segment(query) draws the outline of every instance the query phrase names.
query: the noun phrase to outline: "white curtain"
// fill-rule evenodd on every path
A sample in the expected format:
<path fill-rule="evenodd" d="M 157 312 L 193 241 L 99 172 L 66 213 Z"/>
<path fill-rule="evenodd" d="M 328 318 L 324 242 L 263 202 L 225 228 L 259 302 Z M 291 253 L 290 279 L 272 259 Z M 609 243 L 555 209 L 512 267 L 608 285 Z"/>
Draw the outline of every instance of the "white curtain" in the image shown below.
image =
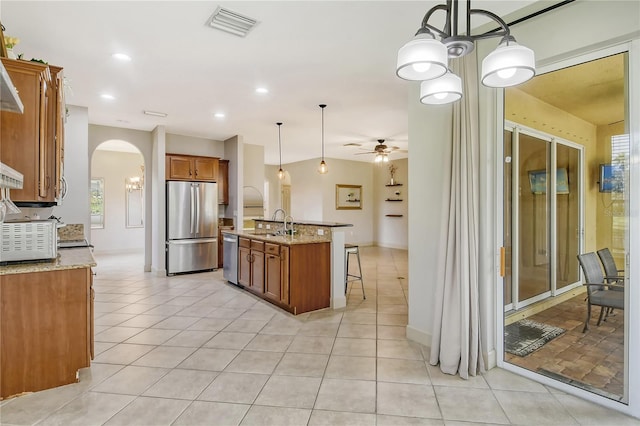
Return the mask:
<path fill-rule="evenodd" d="M 443 216 L 441 243 L 442 250 L 438 268 L 434 310 L 435 314 L 432 336 L 430 363 L 434 365 L 439 364 L 442 371 L 448 374 L 458 374 L 464 379 L 484 371 L 480 334 L 479 297 L 478 292 L 478 249 L 479 143 L 478 83 L 476 51 L 453 62 L 452 71 L 461 77 L 463 82 L 463 98 L 453 105 L 453 127 L 451 145 L 451 155 L 449 169 L 443 180 L 446 196 L 444 204 L 449 210 Z"/>

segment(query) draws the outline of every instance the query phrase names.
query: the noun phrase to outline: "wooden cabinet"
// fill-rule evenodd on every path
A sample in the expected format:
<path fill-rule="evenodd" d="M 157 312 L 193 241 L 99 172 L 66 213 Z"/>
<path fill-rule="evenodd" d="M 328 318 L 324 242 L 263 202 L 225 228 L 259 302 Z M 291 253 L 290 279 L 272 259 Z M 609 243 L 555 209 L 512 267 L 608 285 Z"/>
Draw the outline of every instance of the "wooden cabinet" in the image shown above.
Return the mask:
<path fill-rule="evenodd" d="M 87 268 L 4 275 L 0 275 L 0 354 L 2 361 L 0 368 L 0 397 L 6 397 L 26 392 L 33 392 L 76 382 L 77 370 L 90 366 L 93 349 L 91 269 Z"/>
<path fill-rule="evenodd" d="M 260 294 L 264 293 L 264 264 L 265 260 L 264 251 L 264 243 L 258 241 L 245 238 L 239 238 L 238 278 L 238 283 L 250 290 L 256 293 Z"/>
<path fill-rule="evenodd" d="M 0 112 L 0 158 L 6 164 L 24 175 L 23 189 L 11 191 L 11 199 L 18 203 L 22 202 L 55 203 L 55 194 L 54 183 L 56 171 L 56 152 L 55 141 L 57 117 L 56 113 L 57 97 L 49 66 L 34 62 L 2 58 L 2 62 L 19 94 L 24 107 L 23 114 L 4 111 Z M 56 78 L 62 78 L 61 69 L 54 67 L 56 71 Z"/>
<path fill-rule="evenodd" d="M 64 81 L 63 70 L 61 67 L 49 66 L 52 78 L 53 106 L 50 110 L 50 122 L 53 123 L 52 138 L 53 142 L 49 148 L 49 154 L 53 169 L 53 183 L 54 199 L 61 200 L 62 196 L 64 158 L 65 126 L 66 112 L 66 105 L 64 95 Z"/>
<path fill-rule="evenodd" d="M 331 255 L 329 242 L 290 245 L 264 242 L 247 238 L 239 237 L 238 283 L 269 301 L 295 314 L 307 312 L 328 307 L 330 306 L 330 261 Z"/>
<path fill-rule="evenodd" d="M 219 159 L 214 157 L 204 157 L 174 154 L 167 154 L 166 157 L 165 171 L 167 180 L 211 181 L 214 182 L 218 179 L 218 163 Z"/>
<path fill-rule="evenodd" d="M 224 160 L 220 159 L 218 166 L 218 175 L 217 179 L 218 189 L 218 204 L 229 205 L 229 160 Z"/>

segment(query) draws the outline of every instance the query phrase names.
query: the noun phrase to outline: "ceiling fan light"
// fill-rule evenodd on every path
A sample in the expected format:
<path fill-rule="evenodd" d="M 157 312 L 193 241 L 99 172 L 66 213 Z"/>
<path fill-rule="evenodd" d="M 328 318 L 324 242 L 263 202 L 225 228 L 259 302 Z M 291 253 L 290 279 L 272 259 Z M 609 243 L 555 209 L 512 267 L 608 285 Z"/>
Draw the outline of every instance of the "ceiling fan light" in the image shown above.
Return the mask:
<path fill-rule="evenodd" d="M 483 85 L 497 88 L 514 86 L 522 83 L 530 79 L 535 76 L 535 56 L 533 50 L 518 44 L 512 40 L 501 42 L 497 48 L 484 58 L 482 65 L 482 76 L 481 80 Z"/>
<path fill-rule="evenodd" d="M 377 163 L 382 162 L 383 158 L 383 155 L 379 153 L 375 155 L 374 162 Z"/>
<path fill-rule="evenodd" d="M 418 81 L 436 78 L 446 73 L 448 65 L 448 52 L 446 46 L 441 42 L 435 39 L 430 32 L 418 33 L 412 40 L 399 49 L 397 59 L 397 68 L 396 73 L 401 79 Z"/>
<path fill-rule="evenodd" d="M 385 164 L 386 163 L 389 161 L 388 155 L 386 154 L 385 153 L 382 160 Z"/>
<path fill-rule="evenodd" d="M 429 104 L 434 105 L 450 103 L 459 100 L 462 96 L 462 81 L 460 77 L 448 71 L 446 74 L 436 79 L 424 81 L 421 83 L 420 94 L 420 101 L 424 104 Z"/>

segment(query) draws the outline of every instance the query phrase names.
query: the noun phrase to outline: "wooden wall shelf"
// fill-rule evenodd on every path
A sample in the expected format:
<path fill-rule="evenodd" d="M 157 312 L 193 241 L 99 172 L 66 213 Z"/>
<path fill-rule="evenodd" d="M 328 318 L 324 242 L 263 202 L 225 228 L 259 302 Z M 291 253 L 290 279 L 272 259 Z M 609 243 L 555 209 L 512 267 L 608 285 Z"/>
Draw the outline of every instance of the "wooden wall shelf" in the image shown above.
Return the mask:
<path fill-rule="evenodd" d="M 399 183 L 395 183 L 393 184 L 385 184 L 386 187 L 403 186 L 403 184 Z"/>
<path fill-rule="evenodd" d="M 387 199 L 384 201 L 398 202 L 403 201 L 402 199 Z"/>
<path fill-rule="evenodd" d="M 401 214 L 387 214 L 384 216 L 389 217 L 395 217 L 393 218 L 403 217 L 403 215 Z"/>

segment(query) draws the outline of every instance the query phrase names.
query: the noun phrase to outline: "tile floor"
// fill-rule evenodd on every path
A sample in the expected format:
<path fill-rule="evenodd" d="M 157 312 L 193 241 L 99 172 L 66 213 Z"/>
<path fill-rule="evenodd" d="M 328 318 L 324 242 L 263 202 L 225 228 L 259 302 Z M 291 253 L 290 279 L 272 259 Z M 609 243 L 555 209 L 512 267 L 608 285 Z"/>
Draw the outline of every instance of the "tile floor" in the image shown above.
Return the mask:
<path fill-rule="evenodd" d="M 427 349 L 404 338 L 407 315 L 407 251 L 361 247 L 367 297 L 363 302 L 358 282 L 352 289 L 346 309 L 292 316 L 224 282 L 220 271 L 166 278 L 141 272 L 141 256 L 96 256 L 96 357 L 90 368 L 80 371 L 81 382 L 0 402 L 0 423 L 6 425 L 409 425 L 532 424 L 640 424 L 635 420 L 497 368 L 467 381 L 443 374 L 426 362 Z"/>

